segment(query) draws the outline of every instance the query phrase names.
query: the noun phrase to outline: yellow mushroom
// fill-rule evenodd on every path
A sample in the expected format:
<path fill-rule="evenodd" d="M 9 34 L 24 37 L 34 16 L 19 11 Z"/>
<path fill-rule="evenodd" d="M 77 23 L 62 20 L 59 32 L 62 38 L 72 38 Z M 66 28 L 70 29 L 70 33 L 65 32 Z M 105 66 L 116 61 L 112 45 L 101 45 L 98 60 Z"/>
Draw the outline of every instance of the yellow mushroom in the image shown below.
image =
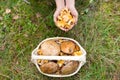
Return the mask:
<path fill-rule="evenodd" d="M 41 61 L 43 60 L 39 59 L 37 60 L 37 64 L 41 65 Z"/>
<path fill-rule="evenodd" d="M 43 63 L 48 63 L 50 61 L 46 60 L 43 60 Z"/>
<path fill-rule="evenodd" d="M 48 60 L 44 60 L 38 59 L 37 62 L 39 65 L 42 65 L 49 62 Z"/>
<path fill-rule="evenodd" d="M 61 21 L 62 19 L 62 17 L 60 16 L 58 16 L 58 20 Z"/>
<path fill-rule="evenodd" d="M 61 43 L 65 40 L 59 39 L 58 42 Z"/>
<path fill-rule="evenodd" d="M 38 49 L 37 52 L 38 55 L 42 55 L 42 50 L 40 49 Z"/>
<path fill-rule="evenodd" d="M 61 27 L 65 27 L 64 26 L 65 23 L 62 21 L 57 21 L 57 26 Z"/>
<path fill-rule="evenodd" d="M 63 27 L 66 29 L 69 29 L 70 27 L 71 26 L 67 24 Z"/>
<path fill-rule="evenodd" d="M 60 51 L 59 56 L 66 56 L 68 55 L 62 52 L 61 53 Z"/>
<path fill-rule="evenodd" d="M 59 67 L 63 67 L 61 66 L 63 65 L 65 61 L 63 60 L 58 60 L 57 63 L 59 66 Z"/>
<path fill-rule="evenodd" d="M 78 56 L 82 55 L 82 51 L 80 50 L 81 51 L 77 51 L 73 53 L 74 56 Z"/>
<path fill-rule="evenodd" d="M 67 15 L 63 15 L 62 18 L 63 16 L 63 21 L 66 22 L 69 20 L 69 16 Z"/>
<path fill-rule="evenodd" d="M 37 63 L 41 63 L 41 59 L 39 59 L 38 58 Z"/>

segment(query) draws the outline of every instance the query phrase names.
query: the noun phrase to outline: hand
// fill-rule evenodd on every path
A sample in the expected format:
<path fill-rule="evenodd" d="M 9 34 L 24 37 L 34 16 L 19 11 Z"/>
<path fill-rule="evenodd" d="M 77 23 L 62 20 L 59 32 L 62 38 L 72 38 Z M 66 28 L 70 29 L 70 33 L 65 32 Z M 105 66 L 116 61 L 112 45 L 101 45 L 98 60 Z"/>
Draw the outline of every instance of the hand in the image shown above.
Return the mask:
<path fill-rule="evenodd" d="M 75 20 L 75 24 L 73 24 L 69 30 L 73 28 L 77 23 L 78 19 L 78 13 L 75 7 L 75 0 L 66 0 L 66 7 L 69 9 Z"/>
<path fill-rule="evenodd" d="M 78 18 L 78 13 L 75 7 L 68 7 L 68 8 L 73 16 L 75 20 L 75 26 L 77 24 Z"/>
<path fill-rule="evenodd" d="M 78 13 L 75 7 L 67 7 L 70 11 L 74 19 L 75 19 L 75 23 L 72 25 L 70 25 L 72 26 L 68 29 L 61 28 L 62 30 L 66 32 L 70 30 L 77 24 L 78 18 Z"/>
<path fill-rule="evenodd" d="M 57 19 L 58 15 L 59 17 L 60 11 L 63 9 L 61 8 L 57 8 L 55 12 L 53 18 L 54 18 L 54 22 L 56 25 Z"/>
<path fill-rule="evenodd" d="M 56 10 L 53 17 L 54 18 L 54 22 L 56 25 L 57 18 L 60 13 L 60 11 L 65 7 L 65 3 L 64 0 L 55 0 L 56 4 Z"/>
<path fill-rule="evenodd" d="M 57 8 L 54 14 L 54 22 L 57 27 L 57 23 L 56 25 L 57 21 L 57 17 L 59 16 L 60 12 L 63 8 Z M 61 30 L 66 31 L 67 31 L 67 30 L 61 27 L 59 27 Z"/>

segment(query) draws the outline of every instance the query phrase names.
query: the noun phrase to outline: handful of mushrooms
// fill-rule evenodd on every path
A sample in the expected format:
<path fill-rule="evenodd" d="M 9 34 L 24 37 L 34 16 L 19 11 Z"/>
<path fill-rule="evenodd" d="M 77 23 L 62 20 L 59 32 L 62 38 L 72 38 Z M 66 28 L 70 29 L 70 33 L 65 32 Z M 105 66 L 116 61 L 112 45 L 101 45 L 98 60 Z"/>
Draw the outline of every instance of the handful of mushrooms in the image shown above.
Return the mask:
<path fill-rule="evenodd" d="M 69 29 L 75 24 L 75 20 L 73 16 L 69 10 L 68 8 L 63 8 L 65 9 L 62 9 L 58 17 L 57 16 L 57 20 L 56 25 L 60 28 Z"/>
<path fill-rule="evenodd" d="M 48 40 L 42 43 L 37 52 L 37 55 L 41 55 L 42 57 L 42 55 L 47 56 L 78 56 L 82 55 L 82 53 L 79 46 L 77 44 L 70 40 L 61 39 L 59 40 Z M 38 59 L 37 62 L 37 63 L 39 66 L 41 71 L 48 74 L 53 74 L 60 75 L 58 74 L 66 75 L 70 74 L 76 71 L 78 67 L 80 62 L 79 61 L 65 60 L 42 60 Z"/>

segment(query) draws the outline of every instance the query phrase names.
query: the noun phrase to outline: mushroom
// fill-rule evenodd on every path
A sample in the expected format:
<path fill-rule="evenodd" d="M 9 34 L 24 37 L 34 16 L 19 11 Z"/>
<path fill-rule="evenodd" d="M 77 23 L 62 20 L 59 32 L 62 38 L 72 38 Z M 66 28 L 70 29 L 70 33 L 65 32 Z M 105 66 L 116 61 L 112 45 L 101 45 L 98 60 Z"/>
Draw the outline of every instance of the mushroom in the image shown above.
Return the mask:
<path fill-rule="evenodd" d="M 41 49 L 38 49 L 37 52 L 38 55 L 42 55 L 42 53 Z"/>
<path fill-rule="evenodd" d="M 54 40 L 47 40 L 49 41 L 45 41 L 41 46 L 41 48 L 43 55 L 50 56 L 55 56 L 59 55 L 60 49 L 59 43 L 58 45 Z"/>
<path fill-rule="evenodd" d="M 76 61 L 72 61 L 66 64 L 66 65 L 62 67 L 61 72 L 61 74 L 65 75 L 70 74 L 74 72 L 75 72 L 75 71 L 78 67 L 79 63 Z"/>
<path fill-rule="evenodd" d="M 62 67 L 65 61 L 63 60 L 58 60 L 57 63 L 59 66 L 60 67 Z"/>
<path fill-rule="evenodd" d="M 82 51 L 77 51 L 73 53 L 73 56 L 81 56 L 82 55 Z"/>
<path fill-rule="evenodd" d="M 74 51 L 80 51 L 80 48 L 76 43 Z"/>
<path fill-rule="evenodd" d="M 49 62 L 48 60 L 44 60 L 38 59 L 37 61 L 38 65 L 42 65 Z"/>
<path fill-rule="evenodd" d="M 56 72 L 58 69 L 58 65 L 56 63 L 52 62 L 47 62 L 49 63 L 46 63 L 40 66 L 41 71 L 45 73 L 51 74 Z"/>
<path fill-rule="evenodd" d="M 71 41 L 65 41 L 61 43 L 60 48 L 61 46 L 61 51 L 65 52 L 63 53 L 72 54 L 73 53 L 75 48 L 75 44 Z"/>

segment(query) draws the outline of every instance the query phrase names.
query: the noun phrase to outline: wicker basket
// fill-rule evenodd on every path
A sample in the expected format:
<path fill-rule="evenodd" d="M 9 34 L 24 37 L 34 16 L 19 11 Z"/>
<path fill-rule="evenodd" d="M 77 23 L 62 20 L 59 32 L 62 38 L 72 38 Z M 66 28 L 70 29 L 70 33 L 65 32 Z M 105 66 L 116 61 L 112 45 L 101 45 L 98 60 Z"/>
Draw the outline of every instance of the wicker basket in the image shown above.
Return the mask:
<path fill-rule="evenodd" d="M 76 74 L 85 63 L 86 61 L 86 52 L 79 43 L 75 40 L 70 38 L 62 37 L 54 37 L 52 38 L 48 38 L 39 43 L 39 45 L 32 51 L 31 60 L 36 66 L 40 73 L 41 73 L 47 76 L 54 77 L 68 77 L 73 75 Z M 82 55 L 80 56 L 38 56 L 37 54 L 37 50 L 38 50 L 40 45 L 44 42 L 48 40 L 57 40 L 60 39 L 70 40 L 76 43 L 80 48 L 82 52 Z M 63 75 L 49 74 L 43 73 L 40 69 L 38 64 L 37 63 L 37 59 L 41 59 L 54 60 L 72 60 L 79 61 L 80 62 L 78 67 L 76 71 L 75 72 L 68 75 Z"/>

